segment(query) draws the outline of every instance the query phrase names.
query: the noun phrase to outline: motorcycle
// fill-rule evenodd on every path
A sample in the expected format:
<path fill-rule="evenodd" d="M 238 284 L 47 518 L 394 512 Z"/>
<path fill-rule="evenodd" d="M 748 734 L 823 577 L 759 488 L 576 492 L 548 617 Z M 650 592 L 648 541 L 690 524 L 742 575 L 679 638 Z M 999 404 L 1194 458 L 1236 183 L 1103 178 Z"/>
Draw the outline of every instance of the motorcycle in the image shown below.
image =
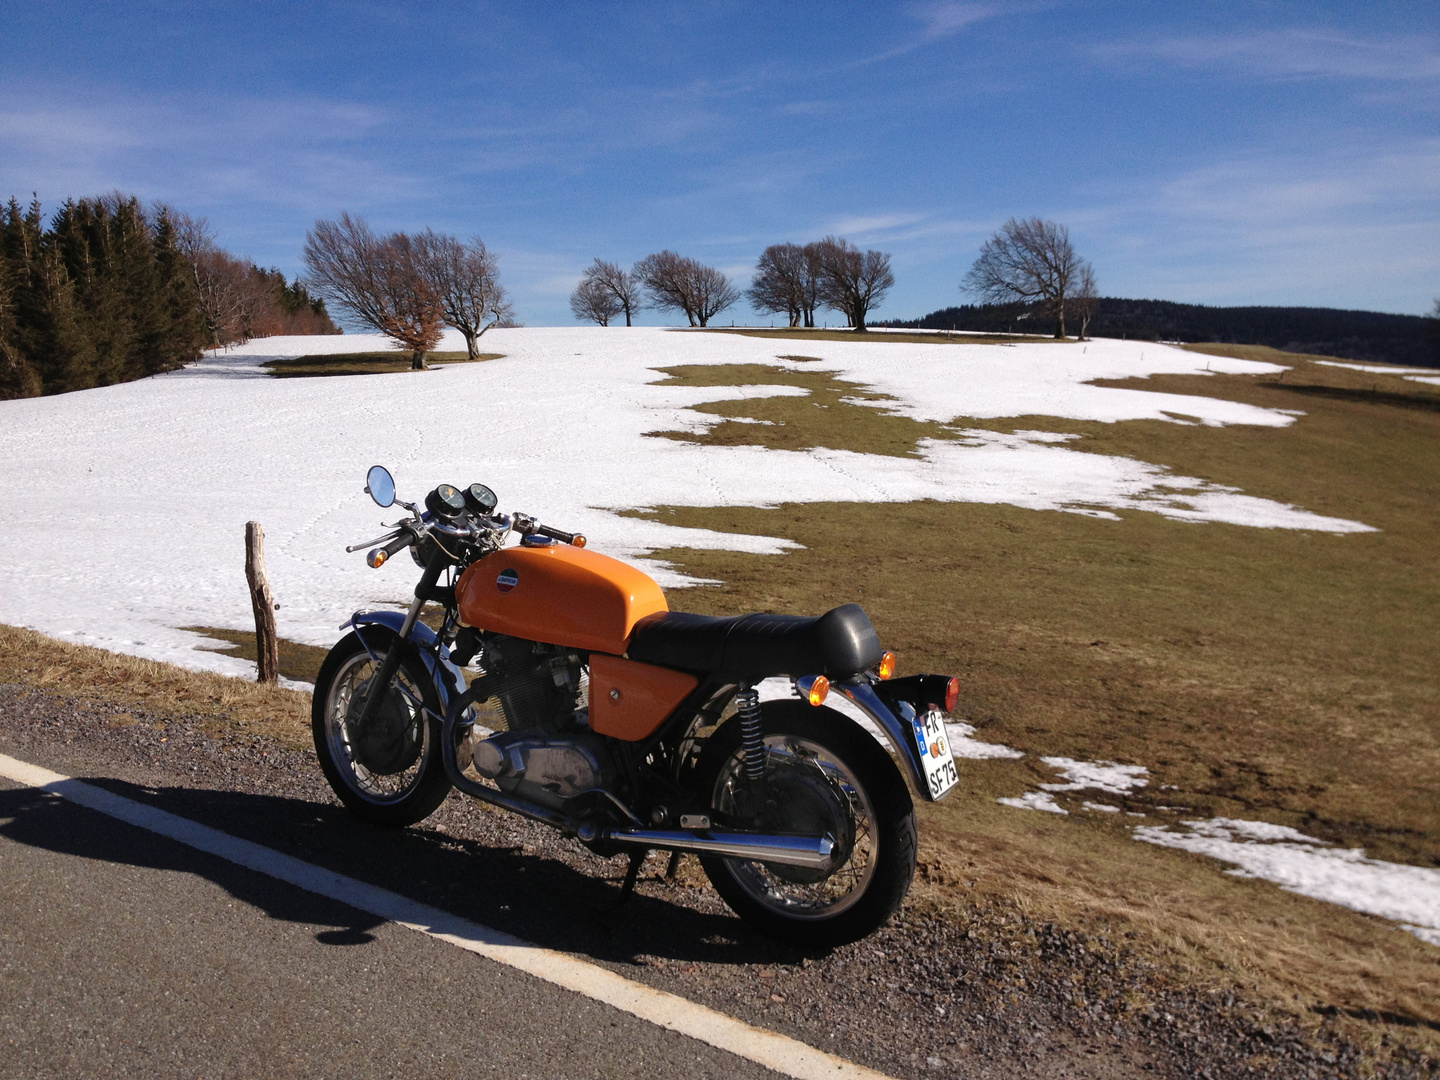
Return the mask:
<path fill-rule="evenodd" d="M 959 780 L 943 725 L 958 696 L 958 679 L 939 674 L 894 678 L 895 663 L 861 607 L 850 603 L 815 618 L 768 614 L 714 617 L 670 611 L 659 584 L 633 566 L 588 549 L 584 536 L 549 527 L 522 513 L 498 514 L 496 495 L 483 484 L 436 486 L 420 506 L 398 499 L 390 472 L 375 465 L 364 489 L 382 509 L 397 504 L 409 513 L 371 544 L 366 563 L 376 569 L 406 548 L 422 571 L 409 611 L 361 610 L 340 626 L 349 632 L 329 652 L 315 684 L 312 724 L 319 764 L 346 808 L 375 826 L 402 827 L 427 818 L 453 789 L 556 828 L 604 856 L 631 855 L 620 897 L 628 896 L 648 851 L 695 854 L 716 891 L 736 913 L 768 935 L 824 948 L 860 939 L 887 921 L 908 892 L 916 865 L 917 826 L 912 795 L 936 802 Z M 824 704 L 831 693 L 844 697 L 883 734 L 890 752 L 854 719 Z M 788 678 L 791 697 L 761 701 L 760 682 Z M 422 609 L 433 601 L 442 610 L 437 629 L 421 620 Z"/>

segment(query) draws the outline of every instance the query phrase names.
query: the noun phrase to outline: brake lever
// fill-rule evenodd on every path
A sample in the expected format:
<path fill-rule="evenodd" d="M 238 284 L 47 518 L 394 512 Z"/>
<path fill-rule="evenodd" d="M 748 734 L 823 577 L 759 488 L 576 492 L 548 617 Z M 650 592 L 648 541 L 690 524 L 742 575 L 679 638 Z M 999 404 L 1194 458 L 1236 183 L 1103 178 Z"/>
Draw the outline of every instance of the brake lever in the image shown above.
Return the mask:
<path fill-rule="evenodd" d="M 394 539 L 400 535 L 401 530 L 397 528 L 395 531 L 378 537 L 373 540 L 355 545 L 346 547 L 345 551 L 349 553 Z"/>

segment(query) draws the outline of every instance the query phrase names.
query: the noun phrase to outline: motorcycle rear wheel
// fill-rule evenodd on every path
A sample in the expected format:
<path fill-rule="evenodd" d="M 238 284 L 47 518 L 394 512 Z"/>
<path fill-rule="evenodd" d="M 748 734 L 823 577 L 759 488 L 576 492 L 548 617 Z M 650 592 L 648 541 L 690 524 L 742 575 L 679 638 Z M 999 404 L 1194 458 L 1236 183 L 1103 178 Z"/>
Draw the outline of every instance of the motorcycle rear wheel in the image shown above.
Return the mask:
<path fill-rule="evenodd" d="M 837 845 L 836 861 L 826 870 L 811 870 L 728 857 L 701 857 L 701 863 L 717 892 L 736 913 L 767 935 L 809 947 L 827 948 L 859 940 L 884 924 L 899 907 L 913 879 L 917 855 L 917 825 L 911 796 L 895 764 L 872 736 L 839 712 L 798 701 L 775 701 L 762 704 L 762 727 L 767 763 L 768 826 L 781 834 L 830 835 Z M 697 765 L 696 782 L 716 817 L 737 827 L 754 827 L 744 819 L 748 792 L 738 721 L 727 722 L 708 740 Z"/>
<path fill-rule="evenodd" d="M 365 633 L 374 657 L 353 631 L 334 646 L 323 664 L 316 681 L 312 706 L 312 735 L 322 771 L 341 802 L 358 817 L 379 827 L 404 827 L 428 817 L 446 797 L 451 786 L 440 755 L 441 708 L 427 670 L 419 659 L 409 655 L 402 660 L 377 720 L 381 730 L 366 735 L 355 728 L 370 684 L 396 635 L 384 627 L 367 627 Z"/>

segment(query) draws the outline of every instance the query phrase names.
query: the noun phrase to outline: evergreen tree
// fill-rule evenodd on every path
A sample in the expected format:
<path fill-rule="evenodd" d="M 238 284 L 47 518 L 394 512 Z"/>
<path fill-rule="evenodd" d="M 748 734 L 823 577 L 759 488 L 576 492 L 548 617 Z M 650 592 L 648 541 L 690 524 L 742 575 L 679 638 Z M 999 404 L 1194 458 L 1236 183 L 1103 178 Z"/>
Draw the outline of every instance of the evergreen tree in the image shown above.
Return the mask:
<path fill-rule="evenodd" d="M 36 396 L 41 393 L 41 380 L 20 351 L 18 339 L 18 329 L 12 299 L 12 275 L 8 259 L 0 249 L 0 400 Z"/>
<path fill-rule="evenodd" d="M 162 352 L 159 359 L 163 366 L 159 370 L 174 370 L 196 359 L 205 345 L 206 332 L 193 270 L 180 250 L 175 224 L 169 211 L 162 207 L 156 211 L 154 226 L 155 250 L 162 312 L 167 328 Z"/>

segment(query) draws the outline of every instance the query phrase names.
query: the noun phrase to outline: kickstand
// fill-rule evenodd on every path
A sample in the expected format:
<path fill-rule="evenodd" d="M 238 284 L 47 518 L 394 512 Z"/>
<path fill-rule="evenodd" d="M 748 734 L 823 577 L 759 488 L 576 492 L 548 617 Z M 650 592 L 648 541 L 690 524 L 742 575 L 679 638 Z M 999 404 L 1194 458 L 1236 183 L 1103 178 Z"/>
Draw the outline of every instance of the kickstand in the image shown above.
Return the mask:
<path fill-rule="evenodd" d="M 665 876 L 666 880 L 673 883 L 675 881 L 682 858 L 682 852 L 677 850 L 671 852 Z"/>
<path fill-rule="evenodd" d="M 632 894 L 640 871 L 649 853 L 648 849 L 641 849 L 631 853 L 629 865 L 624 879 L 617 896 L 612 900 L 603 902 L 595 908 L 600 912 L 608 912 L 616 910 L 626 903 Z"/>

